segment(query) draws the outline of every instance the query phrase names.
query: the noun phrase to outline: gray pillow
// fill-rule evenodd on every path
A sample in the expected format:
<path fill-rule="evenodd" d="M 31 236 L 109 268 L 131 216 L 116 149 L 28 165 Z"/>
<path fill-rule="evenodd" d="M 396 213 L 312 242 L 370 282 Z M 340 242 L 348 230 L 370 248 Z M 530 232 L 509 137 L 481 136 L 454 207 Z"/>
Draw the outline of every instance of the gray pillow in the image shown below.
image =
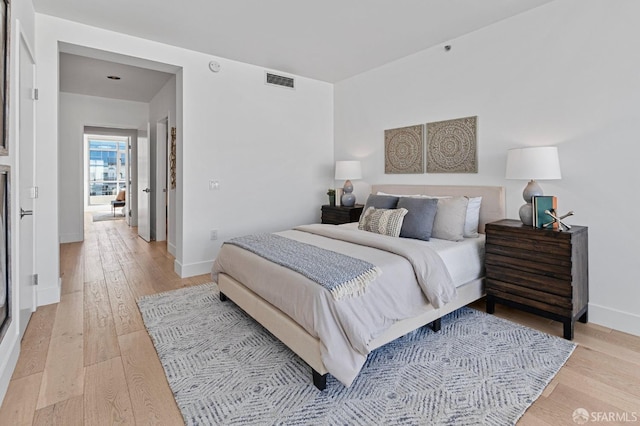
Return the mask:
<path fill-rule="evenodd" d="M 395 209 L 399 199 L 399 197 L 395 196 L 378 195 L 374 194 L 370 194 L 363 209 L 360 219 L 362 219 L 365 213 L 369 207 L 373 207 L 377 209 Z"/>
<path fill-rule="evenodd" d="M 403 197 L 398 200 L 397 208 L 404 208 L 409 211 L 404 218 L 402 228 L 400 233 L 400 237 L 417 239 L 427 241 L 430 239 L 437 210 L 438 204 L 438 199 Z"/>
<path fill-rule="evenodd" d="M 469 200 L 467 197 L 452 197 L 454 198 L 439 199 L 438 203 L 438 207 L 433 227 L 432 236 L 434 238 L 449 240 L 454 241 L 459 241 L 463 239 L 467 208 Z"/>

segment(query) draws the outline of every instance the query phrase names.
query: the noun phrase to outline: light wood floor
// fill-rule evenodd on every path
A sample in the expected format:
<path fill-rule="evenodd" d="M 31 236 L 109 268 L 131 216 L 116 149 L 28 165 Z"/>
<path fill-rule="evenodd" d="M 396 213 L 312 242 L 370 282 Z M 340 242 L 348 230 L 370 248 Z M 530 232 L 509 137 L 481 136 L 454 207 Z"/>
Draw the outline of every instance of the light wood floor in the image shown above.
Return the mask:
<path fill-rule="evenodd" d="M 122 221 L 91 222 L 89 217 L 85 224 L 85 242 L 61 245 L 62 298 L 59 304 L 40 307 L 33 315 L 22 342 L 20 357 L 0 412 L 0 425 L 100 425 L 129 424 L 180 425 L 182 421 L 153 346 L 144 328 L 135 300 L 140 296 L 208 282 L 208 274 L 181 280 L 173 271 L 173 258 L 167 252 L 164 243 L 145 243 Z M 571 416 L 578 407 L 591 412 L 619 413 L 631 419 L 634 412 L 640 424 L 640 338 L 596 325 L 577 323 L 575 340 L 579 346 L 556 377 L 520 421 L 520 425 L 575 425 Z M 562 325 L 497 305 L 496 314 L 555 335 L 562 336 Z M 477 302 L 474 307 L 484 309 L 483 303 Z"/>

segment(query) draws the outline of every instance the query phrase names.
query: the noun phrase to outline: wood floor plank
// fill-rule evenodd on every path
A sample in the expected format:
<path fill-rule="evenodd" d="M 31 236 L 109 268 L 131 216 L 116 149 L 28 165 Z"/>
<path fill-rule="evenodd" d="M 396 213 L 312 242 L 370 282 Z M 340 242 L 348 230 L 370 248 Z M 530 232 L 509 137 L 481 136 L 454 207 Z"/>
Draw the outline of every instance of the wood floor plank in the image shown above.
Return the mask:
<path fill-rule="evenodd" d="M 83 338 L 82 334 L 77 334 L 61 337 L 56 337 L 51 339 L 38 400 L 37 409 L 43 408 L 65 400 L 83 394 L 84 373 L 83 358 Z"/>
<path fill-rule="evenodd" d="M 107 288 L 114 321 L 118 336 L 141 330 L 144 330 L 144 325 L 136 303 L 136 299 L 134 293 L 131 289 L 124 273 L 121 269 L 117 271 L 105 271 Z"/>
<path fill-rule="evenodd" d="M 135 298 L 137 299 L 143 296 L 154 294 L 158 291 L 156 291 L 148 278 L 148 273 L 140 268 L 137 263 L 133 262 L 132 263 L 122 264 L 122 269 L 126 279 L 130 286 Z"/>
<path fill-rule="evenodd" d="M 48 406 L 75 396 L 82 395 L 84 374 L 83 359 L 83 327 L 84 307 L 83 292 L 74 292 L 62 296 L 61 301 L 58 305 L 49 346 L 37 407 L 39 409 Z"/>
<path fill-rule="evenodd" d="M 114 322 L 105 281 L 85 282 L 84 293 L 84 365 L 87 366 L 113 358 L 120 356 L 120 351 L 118 343 L 116 327 Z"/>
<path fill-rule="evenodd" d="M 122 364 L 121 358 L 117 357 L 86 367 L 85 380 L 84 405 L 84 422 L 88 425 L 120 425 L 135 424 L 130 398 Z"/>
<path fill-rule="evenodd" d="M 83 418 L 83 396 L 77 396 L 40 409 L 36 411 L 33 426 L 81 426 L 85 425 Z"/>
<path fill-rule="evenodd" d="M 5 425 L 31 425 L 34 417 L 38 394 L 42 378 L 42 373 L 38 373 L 17 379 L 11 380 L 4 400 L 0 409 L 0 424 Z"/>
<path fill-rule="evenodd" d="M 183 419 L 173 397 L 154 347 L 148 334 L 144 330 L 119 337 L 123 363 L 135 417 L 138 423 L 173 425 L 183 424 Z"/>
<path fill-rule="evenodd" d="M 61 293 L 64 294 L 76 291 L 81 290 L 83 276 L 82 278 L 83 271 L 81 259 L 82 259 L 82 242 L 65 244 L 61 249 L 60 260 L 60 274 L 62 281 Z"/>
<path fill-rule="evenodd" d="M 584 347 L 579 346 L 567 362 L 566 366 L 587 376 L 594 378 L 602 383 L 632 395 L 638 399 L 640 409 L 640 368 L 634 363 L 622 360 L 616 357 Z"/>
<path fill-rule="evenodd" d="M 84 274 L 83 274 L 85 282 L 91 282 L 100 281 L 105 279 L 105 275 L 102 266 L 102 262 L 100 258 L 99 254 L 86 254 L 84 261 Z"/>
<path fill-rule="evenodd" d="M 603 401 L 592 396 L 589 389 L 584 389 L 580 391 L 564 384 L 559 384 L 554 391 L 551 397 L 545 400 L 552 401 L 556 404 L 556 411 L 562 420 L 568 424 L 577 424 L 573 420 L 573 414 L 577 409 L 581 408 L 590 413 L 619 413 L 624 416 L 625 411 L 620 407 L 615 406 L 608 400 Z"/>
<path fill-rule="evenodd" d="M 84 305 L 83 292 L 75 292 L 67 294 L 61 296 L 61 300 L 58 306 L 52 331 L 52 338 L 61 337 L 78 334 L 82 335 L 83 331 L 83 325 Z"/>
<path fill-rule="evenodd" d="M 54 304 L 39 307 L 32 315 L 22 340 L 19 359 L 13 374 L 12 379 L 28 376 L 44 370 L 50 341 L 58 305 Z"/>
<path fill-rule="evenodd" d="M 66 294 L 82 290 L 82 286 L 84 281 L 84 273 L 82 247 L 82 243 L 70 243 L 65 246 L 64 253 L 61 252 L 61 268 L 60 272 L 62 280 L 61 294 Z"/>
<path fill-rule="evenodd" d="M 606 402 L 625 411 L 631 412 L 636 411 L 640 414 L 640 404 L 637 397 L 610 385 L 602 382 L 569 366 L 562 369 L 557 375 L 555 380 L 578 391 L 583 391 L 587 389 L 589 396 L 595 399 Z"/>

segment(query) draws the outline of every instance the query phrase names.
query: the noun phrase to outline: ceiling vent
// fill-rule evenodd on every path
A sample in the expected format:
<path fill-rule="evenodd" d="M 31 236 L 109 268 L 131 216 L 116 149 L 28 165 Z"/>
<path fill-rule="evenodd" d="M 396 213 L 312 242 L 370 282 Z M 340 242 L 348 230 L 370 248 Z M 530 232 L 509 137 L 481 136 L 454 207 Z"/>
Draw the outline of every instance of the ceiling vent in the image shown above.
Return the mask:
<path fill-rule="evenodd" d="M 295 84 L 294 78 L 278 75 L 266 72 L 266 81 L 265 79 L 266 84 L 278 86 L 285 87 L 293 89 L 295 88 Z"/>

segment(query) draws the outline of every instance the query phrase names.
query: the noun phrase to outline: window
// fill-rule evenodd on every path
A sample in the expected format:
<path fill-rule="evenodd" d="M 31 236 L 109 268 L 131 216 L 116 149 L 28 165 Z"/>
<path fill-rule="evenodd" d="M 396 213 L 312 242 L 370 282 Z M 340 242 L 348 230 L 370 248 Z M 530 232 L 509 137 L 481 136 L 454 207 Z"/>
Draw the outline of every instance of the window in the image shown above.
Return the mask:
<path fill-rule="evenodd" d="M 91 137 L 88 141 L 89 147 L 89 163 L 88 167 L 89 171 L 89 205 L 98 205 L 109 204 L 116 196 L 120 190 L 126 189 L 126 167 L 127 145 L 127 138 L 108 138 L 100 139 Z"/>

